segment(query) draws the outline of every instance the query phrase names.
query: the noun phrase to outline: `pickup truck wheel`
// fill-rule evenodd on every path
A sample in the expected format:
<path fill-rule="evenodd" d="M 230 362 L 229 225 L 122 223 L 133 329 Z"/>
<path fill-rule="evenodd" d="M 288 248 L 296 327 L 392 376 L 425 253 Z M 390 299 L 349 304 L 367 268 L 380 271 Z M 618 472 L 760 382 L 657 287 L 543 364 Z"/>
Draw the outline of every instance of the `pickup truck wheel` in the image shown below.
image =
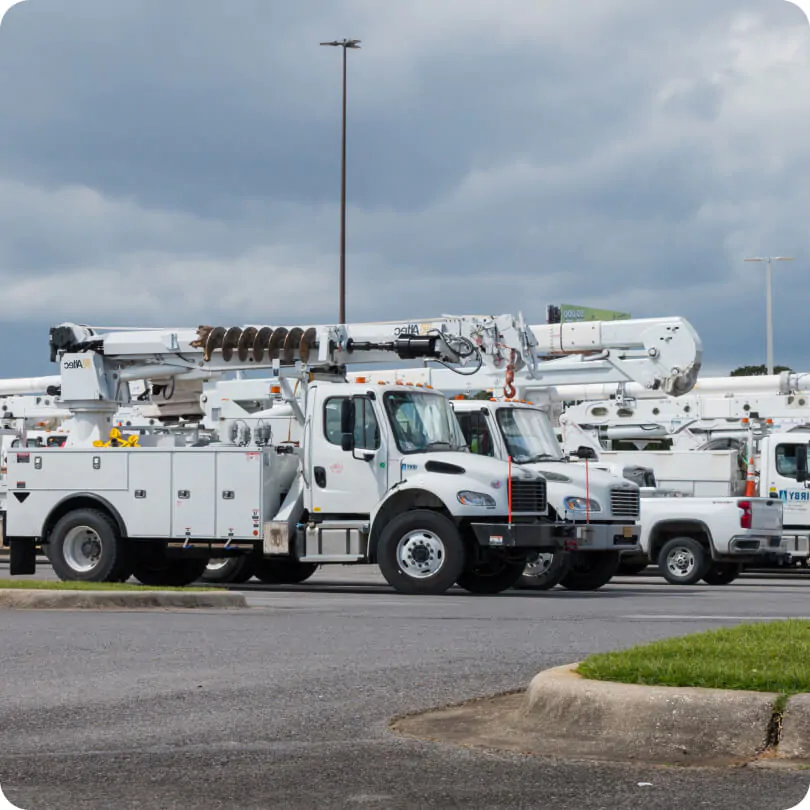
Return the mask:
<path fill-rule="evenodd" d="M 78 509 L 64 515 L 55 525 L 49 536 L 49 559 L 55 573 L 61 580 L 70 581 L 113 582 L 128 578 L 131 571 L 129 548 L 125 540 L 119 536 L 117 526 L 107 514 L 94 509 Z"/>
<path fill-rule="evenodd" d="M 200 580 L 207 567 L 208 559 L 204 558 L 169 558 L 164 555 L 150 555 L 138 560 L 134 567 L 133 574 L 136 579 L 144 585 L 156 587 L 183 587 Z"/>
<path fill-rule="evenodd" d="M 692 537 L 678 537 L 670 540 L 663 546 L 658 557 L 658 564 L 662 574 L 669 583 L 679 585 L 693 585 L 702 579 L 712 564 L 712 560 L 707 550 L 702 544 Z"/>
<path fill-rule="evenodd" d="M 531 554 L 527 559 L 527 563 L 520 577 L 516 583 L 515 587 L 520 589 L 543 590 L 549 590 L 558 585 L 567 572 L 570 564 L 570 555 L 563 550 L 553 553 L 540 552 Z"/>
<path fill-rule="evenodd" d="M 255 562 L 254 567 L 254 574 L 263 584 L 298 584 L 305 581 L 314 574 L 318 567 L 316 563 L 306 563 L 288 559 L 264 558 Z"/>
<path fill-rule="evenodd" d="M 252 559 L 246 555 L 233 557 L 211 558 L 208 562 L 206 568 L 200 579 L 204 582 L 219 583 L 234 583 L 241 584 L 247 582 L 254 574 L 254 565 Z"/>
<path fill-rule="evenodd" d="M 739 576 L 743 569 L 743 565 L 738 563 L 713 563 L 706 574 L 703 577 L 703 581 L 710 585 L 726 585 L 731 583 Z"/>
<path fill-rule="evenodd" d="M 513 561 L 496 552 L 490 552 L 480 561 L 467 566 L 462 572 L 458 579 L 456 584 L 461 588 L 475 594 L 496 594 L 513 587 L 520 578 L 525 567 L 525 561 Z"/>
<path fill-rule="evenodd" d="M 382 531 L 377 549 L 378 565 L 385 579 L 399 592 L 413 594 L 442 594 L 457 582 L 465 567 L 465 552 L 464 545 L 456 525 L 444 515 L 430 510 L 409 510 L 391 520 Z"/>
<path fill-rule="evenodd" d="M 561 579 L 560 584 L 567 589 L 577 591 L 584 591 L 597 590 L 609 582 L 616 573 L 619 567 L 620 553 L 615 551 L 595 551 L 585 552 L 578 551 L 570 553 L 570 564 L 569 569 Z"/>

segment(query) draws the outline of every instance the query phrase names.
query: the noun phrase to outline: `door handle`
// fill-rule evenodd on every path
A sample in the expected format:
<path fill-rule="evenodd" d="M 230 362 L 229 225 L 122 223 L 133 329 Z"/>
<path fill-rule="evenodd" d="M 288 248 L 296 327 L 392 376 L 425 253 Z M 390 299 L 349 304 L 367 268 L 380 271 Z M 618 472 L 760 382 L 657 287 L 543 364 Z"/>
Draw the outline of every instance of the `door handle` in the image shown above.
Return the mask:
<path fill-rule="evenodd" d="M 313 471 L 315 483 L 322 488 L 326 488 L 326 472 L 324 467 L 316 466 Z"/>

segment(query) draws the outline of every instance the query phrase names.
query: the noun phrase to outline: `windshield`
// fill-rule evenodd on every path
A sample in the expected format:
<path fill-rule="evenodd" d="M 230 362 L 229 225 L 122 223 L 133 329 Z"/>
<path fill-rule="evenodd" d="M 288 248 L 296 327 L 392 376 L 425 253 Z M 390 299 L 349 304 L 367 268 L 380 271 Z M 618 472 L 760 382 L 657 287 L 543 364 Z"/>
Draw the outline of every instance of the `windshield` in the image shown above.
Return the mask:
<path fill-rule="evenodd" d="M 547 416 L 543 411 L 527 408 L 510 408 L 504 407 L 497 410 L 496 417 L 509 454 L 516 463 L 528 463 L 544 460 L 563 460 L 562 452 Z"/>
<path fill-rule="evenodd" d="M 459 451 L 467 451 L 466 443 L 449 401 L 442 395 L 411 391 L 385 393 L 386 408 L 398 448 L 405 453 L 448 450 Z"/>

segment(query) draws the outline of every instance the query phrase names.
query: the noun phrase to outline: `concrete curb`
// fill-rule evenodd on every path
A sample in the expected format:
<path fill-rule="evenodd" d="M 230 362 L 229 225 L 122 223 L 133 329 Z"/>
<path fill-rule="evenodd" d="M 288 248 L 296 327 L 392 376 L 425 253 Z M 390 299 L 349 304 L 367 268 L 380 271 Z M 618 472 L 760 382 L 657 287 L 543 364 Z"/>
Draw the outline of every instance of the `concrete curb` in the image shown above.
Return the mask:
<path fill-rule="evenodd" d="M 133 591 L 88 591 L 20 589 L 0 589 L 0 608 L 23 609 L 172 609 L 192 609 L 247 608 L 248 604 L 243 593 L 217 591 L 165 591 L 155 590 Z"/>
<path fill-rule="evenodd" d="M 604 757 L 626 761 L 641 760 L 649 762 L 703 764 L 751 760 L 763 753 L 771 741 L 771 725 L 779 694 L 697 688 L 636 685 L 586 679 L 578 674 L 574 664 L 539 673 L 530 684 L 515 723 L 527 731 L 541 732 L 548 742 L 581 756 Z"/>
<path fill-rule="evenodd" d="M 577 663 L 543 671 L 534 677 L 525 693 L 509 694 L 470 702 L 395 720 L 392 729 L 409 736 L 467 746 L 508 750 L 544 756 L 614 762 L 640 762 L 662 765 L 737 765 L 747 763 L 792 765 L 810 761 L 810 694 L 793 696 L 781 712 L 779 694 L 715 689 L 636 685 L 586 679 L 576 672 Z"/>

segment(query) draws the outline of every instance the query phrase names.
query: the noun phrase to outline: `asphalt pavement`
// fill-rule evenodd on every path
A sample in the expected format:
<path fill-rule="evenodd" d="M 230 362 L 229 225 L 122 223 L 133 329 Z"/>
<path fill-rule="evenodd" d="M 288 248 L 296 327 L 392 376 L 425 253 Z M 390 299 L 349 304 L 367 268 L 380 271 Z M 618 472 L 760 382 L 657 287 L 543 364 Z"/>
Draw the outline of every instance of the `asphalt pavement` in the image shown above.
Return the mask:
<path fill-rule="evenodd" d="M 788 810 L 810 789 L 810 771 L 780 771 L 757 768 L 705 769 L 591 764 L 534 757 L 479 751 L 397 737 L 388 728 L 391 717 L 525 686 L 538 670 L 580 659 L 589 653 L 740 622 L 792 616 L 810 618 L 810 581 L 745 578 L 727 587 L 673 587 L 652 578 L 620 578 L 598 592 L 511 592 L 490 598 L 454 592 L 440 597 L 412 597 L 395 594 L 372 568 L 340 568 L 319 571 L 308 584 L 290 588 L 242 586 L 252 608 L 233 611 L 0 611 L 0 785 L 8 798 L 23 810 L 174 808 L 475 808 L 716 808 Z"/>

